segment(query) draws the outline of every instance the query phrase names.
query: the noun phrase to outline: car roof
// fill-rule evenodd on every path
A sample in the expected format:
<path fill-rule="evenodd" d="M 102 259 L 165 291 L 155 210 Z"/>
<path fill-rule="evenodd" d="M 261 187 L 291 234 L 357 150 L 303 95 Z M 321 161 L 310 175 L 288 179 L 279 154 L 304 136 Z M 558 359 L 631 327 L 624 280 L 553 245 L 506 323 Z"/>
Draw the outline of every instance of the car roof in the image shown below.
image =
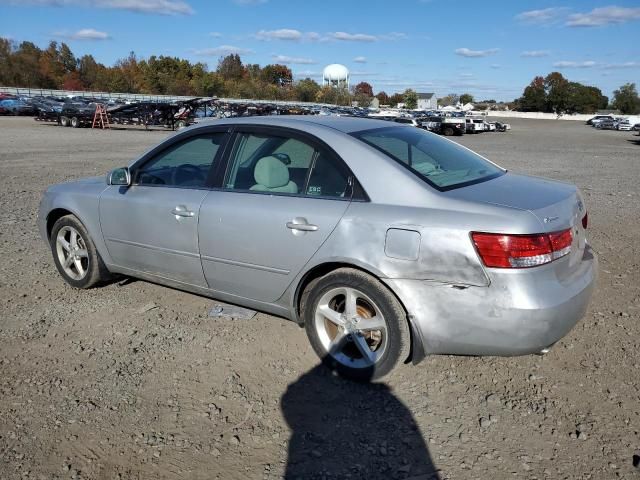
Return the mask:
<path fill-rule="evenodd" d="M 358 131 L 387 127 L 393 126 L 388 121 L 368 118 L 343 116 L 313 115 L 275 115 L 271 116 L 238 117 L 217 119 L 210 119 L 204 120 L 198 123 L 198 128 L 213 124 L 245 124 L 288 127 L 298 129 L 304 129 L 306 125 L 310 124 L 333 129 L 347 134 Z"/>

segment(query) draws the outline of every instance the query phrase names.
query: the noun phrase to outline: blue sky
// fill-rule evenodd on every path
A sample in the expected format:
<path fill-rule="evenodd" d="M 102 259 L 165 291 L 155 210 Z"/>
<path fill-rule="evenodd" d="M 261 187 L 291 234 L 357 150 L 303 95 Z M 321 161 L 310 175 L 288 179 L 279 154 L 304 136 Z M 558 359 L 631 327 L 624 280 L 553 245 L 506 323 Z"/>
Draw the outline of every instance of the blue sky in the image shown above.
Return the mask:
<path fill-rule="evenodd" d="M 600 87 L 607 96 L 625 82 L 640 83 L 640 2 L 624 0 L 607 1 L 577 0 L 569 2 L 498 0 L 459 0 L 455 2 L 440 0 L 341 0 L 117 0 L 0 0 L 0 35 L 17 41 L 30 40 L 43 47 L 51 40 L 66 41 L 77 56 L 90 52 L 99 61 L 110 65 L 133 50 L 138 56 L 169 55 L 207 63 L 214 70 L 220 56 L 232 52 L 238 52 L 245 63 L 287 63 L 297 77 L 309 76 L 320 81 L 323 67 L 330 63 L 344 63 L 352 73 L 352 84 L 364 80 L 372 84 L 375 91 L 397 92 L 410 87 L 422 92 L 434 92 L 438 95 L 469 92 L 479 99 L 513 100 L 533 78 L 558 69 L 569 79 Z"/>

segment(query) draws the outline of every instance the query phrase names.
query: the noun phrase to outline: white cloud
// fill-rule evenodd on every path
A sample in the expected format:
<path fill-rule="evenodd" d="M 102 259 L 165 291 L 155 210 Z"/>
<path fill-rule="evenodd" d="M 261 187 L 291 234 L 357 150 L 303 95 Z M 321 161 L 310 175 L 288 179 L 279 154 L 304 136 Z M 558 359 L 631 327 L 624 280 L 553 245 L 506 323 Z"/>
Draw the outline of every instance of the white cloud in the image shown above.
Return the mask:
<path fill-rule="evenodd" d="M 544 9 L 526 11 L 516 15 L 516 19 L 524 23 L 533 24 L 547 24 L 552 23 L 558 19 L 566 10 L 566 8 L 553 7 Z"/>
<path fill-rule="evenodd" d="M 220 38 L 224 35 L 222 33 L 218 32 L 211 32 L 207 35 L 213 38 Z"/>
<path fill-rule="evenodd" d="M 357 56 L 359 57 L 355 57 L 353 60 L 354 63 L 359 63 L 364 64 L 362 63 L 367 63 L 367 58 L 363 56 Z"/>
<path fill-rule="evenodd" d="M 462 73 L 461 72 L 460 77 L 469 78 L 475 77 L 473 73 Z"/>
<path fill-rule="evenodd" d="M 254 54 L 253 50 L 229 45 L 221 45 L 221 46 L 210 48 L 206 48 L 192 51 L 194 54 L 200 56 L 221 56 L 233 54 L 245 55 Z"/>
<path fill-rule="evenodd" d="M 342 41 L 367 42 L 374 42 L 378 40 L 378 37 L 369 34 L 357 33 L 353 34 L 344 32 L 334 32 L 329 34 L 332 39 Z"/>
<path fill-rule="evenodd" d="M 533 50 L 531 51 L 523 51 L 520 56 L 522 57 L 535 58 L 545 57 L 550 55 L 550 52 L 546 50 Z"/>
<path fill-rule="evenodd" d="M 640 68 L 640 62 L 634 61 L 630 61 L 628 62 L 613 64 L 609 64 L 603 65 L 603 68 L 608 69 L 621 69 Z"/>
<path fill-rule="evenodd" d="M 79 30 L 73 33 L 63 32 L 58 32 L 53 35 L 71 40 L 106 40 L 110 38 L 110 36 L 108 33 L 100 31 L 90 28 Z"/>
<path fill-rule="evenodd" d="M 501 67 L 501 65 L 499 64 L 492 64 L 491 63 L 490 68 L 495 69 L 500 69 Z"/>
<path fill-rule="evenodd" d="M 1 4 L 17 5 L 21 6 L 25 5 L 46 6 L 62 7 L 69 6 L 92 7 L 125 10 L 140 13 L 151 14 L 174 15 L 190 15 L 195 12 L 188 3 L 182 0 L 0 0 Z"/>
<path fill-rule="evenodd" d="M 598 64 L 594 61 L 558 61 L 553 64 L 554 67 L 559 68 L 592 68 Z"/>
<path fill-rule="evenodd" d="M 500 50 L 496 48 L 484 50 L 472 50 L 468 48 L 459 48 L 454 51 L 458 55 L 470 58 L 486 57 L 495 54 Z"/>
<path fill-rule="evenodd" d="M 254 35 L 256 39 L 263 40 L 277 40 L 298 41 L 303 38 L 303 33 L 298 30 L 292 29 L 278 29 L 276 30 L 260 30 Z"/>
<path fill-rule="evenodd" d="M 283 64 L 316 64 L 317 62 L 309 58 L 301 57 L 294 57 L 283 55 L 271 55 L 275 62 Z"/>
<path fill-rule="evenodd" d="M 619 24 L 640 19 L 640 8 L 630 8 L 614 6 L 596 8 L 588 13 L 579 13 L 570 15 L 566 23 L 567 26 L 576 27 L 594 27 L 615 24 Z"/>

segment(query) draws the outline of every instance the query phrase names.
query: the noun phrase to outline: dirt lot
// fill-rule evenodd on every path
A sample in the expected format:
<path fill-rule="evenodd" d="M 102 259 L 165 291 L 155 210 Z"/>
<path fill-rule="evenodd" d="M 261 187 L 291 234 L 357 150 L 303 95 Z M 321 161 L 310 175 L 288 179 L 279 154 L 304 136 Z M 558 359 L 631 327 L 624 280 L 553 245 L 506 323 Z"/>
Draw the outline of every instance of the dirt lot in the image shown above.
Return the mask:
<path fill-rule="evenodd" d="M 209 319 L 211 300 L 140 281 L 85 291 L 72 290 L 61 280 L 35 227 L 40 192 L 49 184 L 100 173 L 124 164 L 166 136 L 166 132 L 78 130 L 43 124 L 24 118 L 0 118 L 0 368 L 0 479 L 166 479 L 385 478 L 426 479 L 431 462 L 446 479 L 579 479 L 640 478 L 640 469 L 633 466 L 633 455 L 640 455 L 640 149 L 639 138 L 628 132 L 596 131 L 578 122 L 512 120 L 513 132 L 463 136 L 458 140 L 510 169 L 575 182 L 583 189 L 589 210 L 590 239 L 601 259 L 600 281 L 591 306 L 583 321 L 545 357 L 495 358 L 431 357 L 417 367 L 403 367 L 380 385 L 357 385 L 326 374 L 308 345 L 304 331 L 290 322 L 261 313 L 249 321 Z"/>

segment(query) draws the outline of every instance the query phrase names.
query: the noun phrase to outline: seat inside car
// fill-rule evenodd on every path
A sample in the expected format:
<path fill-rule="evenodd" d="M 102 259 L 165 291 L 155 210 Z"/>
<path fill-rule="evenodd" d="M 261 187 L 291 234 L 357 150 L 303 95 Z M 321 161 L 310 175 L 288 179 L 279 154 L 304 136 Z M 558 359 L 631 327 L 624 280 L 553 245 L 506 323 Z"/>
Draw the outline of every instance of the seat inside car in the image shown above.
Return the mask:
<path fill-rule="evenodd" d="M 290 180 L 289 169 L 276 156 L 267 156 L 258 160 L 254 169 L 254 177 L 256 184 L 251 187 L 250 190 L 257 191 L 277 192 L 286 193 L 291 193 L 298 194 L 298 189 L 297 184 Z"/>

